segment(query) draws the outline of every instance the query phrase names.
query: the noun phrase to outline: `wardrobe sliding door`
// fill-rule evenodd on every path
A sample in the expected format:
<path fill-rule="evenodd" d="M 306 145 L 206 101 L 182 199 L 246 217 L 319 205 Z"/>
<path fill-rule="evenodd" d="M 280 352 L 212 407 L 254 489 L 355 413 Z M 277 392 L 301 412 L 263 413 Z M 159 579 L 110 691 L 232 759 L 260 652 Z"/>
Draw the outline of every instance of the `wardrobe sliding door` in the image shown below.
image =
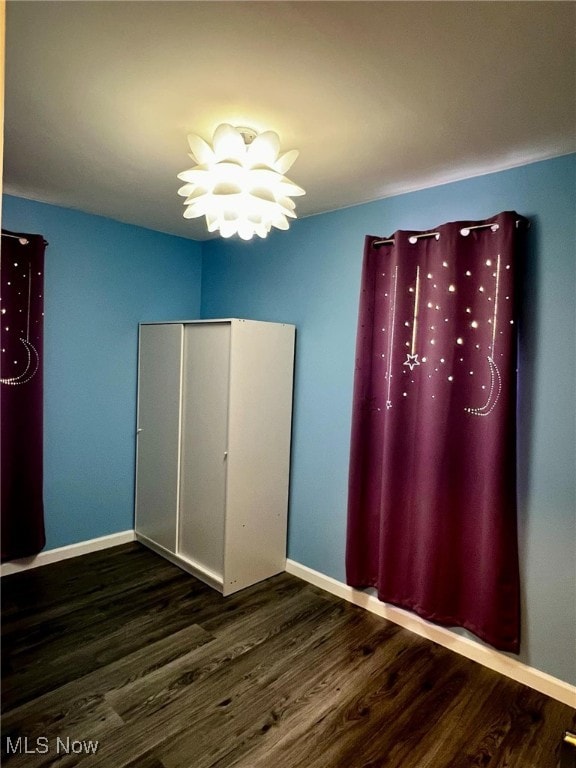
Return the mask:
<path fill-rule="evenodd" d="M 139 357 L 137 462 L 136 491 L 136 527 L 137 531 L 171 552 L 175 552 L 178 510 L 178 485 L 180 454 L 180 422 L 183 326 L 179 324 L 141 325 L 140 330 Z"/>
<path fill-rule="evenodd" d="M 178 554 L 192 562 L 201 569 L 205 576 L 221 589 L 223 569 L 227 457 L 230 350 L 230 323 L 207 323 L 186 325 L 184 332 L 184 367 L 182 461 L 181 468 L 179 534 Z"/>

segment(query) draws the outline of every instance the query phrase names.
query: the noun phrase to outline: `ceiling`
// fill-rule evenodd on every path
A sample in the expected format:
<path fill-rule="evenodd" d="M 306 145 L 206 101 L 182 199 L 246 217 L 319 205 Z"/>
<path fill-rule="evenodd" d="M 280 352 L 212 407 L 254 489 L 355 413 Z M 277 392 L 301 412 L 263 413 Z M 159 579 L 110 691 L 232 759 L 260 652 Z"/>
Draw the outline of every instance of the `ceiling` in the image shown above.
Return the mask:
<path fill-rule="evenodd" d="M 215 2 L 120 2 L 23 2 L 7 0 L 4 192 L 89 212 L 194 239 L 208 238 L 203 219 L 185 221 L 177 174 L 191 166 L 186 137 L 191 132 L 210 140 L 215 127 L 223 122 L 278 132 L 283 150 L 298 148 L 301 154 L 287 175 L 308 193 L 295 199 L 299 218 L 411 190 L 576 151 L 576 4 L 572 2 Z"/>

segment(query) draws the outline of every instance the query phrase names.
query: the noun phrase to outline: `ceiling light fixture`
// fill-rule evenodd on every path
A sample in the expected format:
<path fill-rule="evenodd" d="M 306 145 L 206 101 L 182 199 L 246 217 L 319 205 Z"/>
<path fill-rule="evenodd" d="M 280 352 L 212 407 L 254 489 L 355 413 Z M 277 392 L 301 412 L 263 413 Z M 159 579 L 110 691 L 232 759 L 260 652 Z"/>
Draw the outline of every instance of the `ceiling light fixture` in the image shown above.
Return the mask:
<path fill-rule="evenodd" d="M 205 216 L 209 232 L 218 232 L 225 238 L 238 234 L 243 240 L 250 240 L 255 234 L 264 239 L 273 227 L 284 230 L 289 228 L 289 218 L 296 218 L 295 205 L 291 197 L 305 194 L 304 190 L 284 175 L 298 157 L 298 150 L 291 150 L 280 155 L 279 136 L 271 130 L 258 134 L 247 128 L 236 128 L 228 124 L 220 124 L 213 134 L 213 148 L 197 134 L 188 136 L 194 167 L 179 174 L 178 178 L 186 182 L 177 192 L 185 198 L 185 219 Z"/>

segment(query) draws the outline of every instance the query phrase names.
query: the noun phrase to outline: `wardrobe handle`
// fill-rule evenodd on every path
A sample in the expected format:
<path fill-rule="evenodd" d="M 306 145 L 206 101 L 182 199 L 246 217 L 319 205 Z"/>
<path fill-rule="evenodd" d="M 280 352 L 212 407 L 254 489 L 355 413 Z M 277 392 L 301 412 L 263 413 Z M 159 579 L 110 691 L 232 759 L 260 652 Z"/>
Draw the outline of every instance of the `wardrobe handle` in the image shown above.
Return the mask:
<path fill-rule="evenodd" d="M 224 451 L 224 457 L 223 455 L 224 460 L 226 460 L 228 456 L 228 451 Z"/>

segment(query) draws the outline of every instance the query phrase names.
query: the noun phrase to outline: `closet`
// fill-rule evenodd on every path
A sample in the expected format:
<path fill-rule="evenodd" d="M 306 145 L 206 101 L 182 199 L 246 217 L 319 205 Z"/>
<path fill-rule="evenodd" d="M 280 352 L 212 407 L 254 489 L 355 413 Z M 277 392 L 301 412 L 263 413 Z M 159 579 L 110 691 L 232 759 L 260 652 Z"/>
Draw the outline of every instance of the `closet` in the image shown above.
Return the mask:
<path fill-rule="evenodd" d="M 295 328 L 291 325 L 239 319 L 142 323 L 139 332 L 138 398 L 135 527 L 136 539 L 226 595 L 285 570 Z"/>

